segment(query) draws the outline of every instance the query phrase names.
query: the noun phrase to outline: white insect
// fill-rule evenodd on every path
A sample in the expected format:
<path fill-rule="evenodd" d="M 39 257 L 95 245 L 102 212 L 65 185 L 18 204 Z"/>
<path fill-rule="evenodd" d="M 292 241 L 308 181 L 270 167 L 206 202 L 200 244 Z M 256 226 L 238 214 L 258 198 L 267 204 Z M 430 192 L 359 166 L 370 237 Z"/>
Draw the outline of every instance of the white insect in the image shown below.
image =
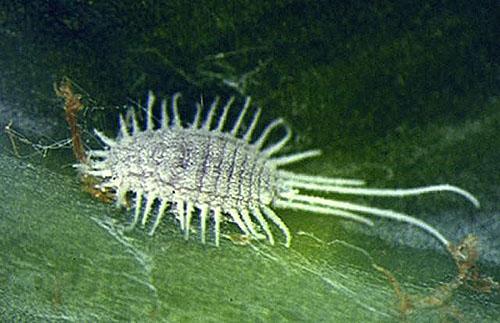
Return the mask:
<path fill-rule="evenodd" d="M 218 114 L 219 98 L 215 99 L 205 114 L 200 103 L 193 120 L 188 124 L 181 119 L 178 110 L 179 93 L 172 97 L 170 116 L 167 110 L 167 101 L 162 99 L 160 124 L 155 125 L 153 114 L 155 97 L 150 91 L 147 102 L 147 119 L 145 130 L 139 127 L 134 110 L 130 109 L 126 117 L 120 116 L 120 131 L 116 139 L 111 139 L 95 129 L 96 134 L 107 147 L 103 150 L 90 150 L 88 163 L 78 165 L 83 174 L 100 178 L 99 189 L 115 191 L 117 206 L 127 206 L 127 196 L 133 199 L 134 216 L 130 228 L 134 228 L 140 219 L 143 226 L 147 223 L 150 216 L 156 214 L 149 233 L 153 235 L 168 207 L 174 214 L 188 239 L 193 213 L 198 212 L 201 240 L 205 244 L 207 221 L 213 220 L 215 245 L 219 245 L 221 222 L 227 220 L 234 222 L 246 237 L 268 240 L 271 245 L 276 241 L 267 221 L 274 223 L 285 236 L 285 246 L 290 246 L 292 236 L 287 226 L 275 212 L 275 208 L 300 210 L 332 215 L 372 225 L 372 221 L 362 215 L 369 215 L 396 220 L 417 226 L 432 235 L 447 247 L 451 244 L 441 233 L 427 223 L 403 213 L 305 194 L 303 190 L 333 193 L 378 196 L 406 196 L 441 191 L 455 192 L 465 197 L 475 205 L 479 206 L 477 199 L 465 190 L 449 185 L 440 185 L 406 189 L 376 189 L 360 187 L 366 184 L 360 180 L 323 177 L 294 173 L 280 167 L 320 155 L 320 150 L 312 150 L 286 155 L 278 154 L 291 138 L 291 131 L 282 118 L 269 123 L 258 136 L 253 135 L 262 111 L 258 108 L 248 124 L 244 120 L 250 106 L 249 96 L 233 125 L 226 125 L 229 110 L 234 100 L 230 98 Z M 286 134 L 278 140 L 270 142 L 270 134 L 281 126 Z"/>

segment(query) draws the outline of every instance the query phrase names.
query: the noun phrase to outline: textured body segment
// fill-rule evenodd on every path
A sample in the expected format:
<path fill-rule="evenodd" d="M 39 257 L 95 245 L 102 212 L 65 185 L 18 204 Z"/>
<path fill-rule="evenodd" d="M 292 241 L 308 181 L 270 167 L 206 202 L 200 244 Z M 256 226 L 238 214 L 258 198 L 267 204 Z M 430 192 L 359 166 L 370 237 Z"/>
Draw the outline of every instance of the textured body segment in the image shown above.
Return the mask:
<path fill-rule="evenodd" d="M 186 199 L 198 203 L 206 203 L 212 207 L 219 206 L 225 211 L 234 208 L 246 207 L 261 203 L 269 204 L 273 191 L 274 179 L 271 175 L 272 170 L 258 154 L 247 144 L 235 139 L 199 131 L 193 131 L 173 129 L 159 131 L 143 132 L 133 137 L 117 141 L 117 145 L 110 149 L 109 156 L 106 161 L 106 168 L 120 177 L 121 185 L 126 184 L 129 190 L 136 191 L 141 189 L 148 194 L 153 194 L 170 199 L 176 196 L 182 196 Z"/>

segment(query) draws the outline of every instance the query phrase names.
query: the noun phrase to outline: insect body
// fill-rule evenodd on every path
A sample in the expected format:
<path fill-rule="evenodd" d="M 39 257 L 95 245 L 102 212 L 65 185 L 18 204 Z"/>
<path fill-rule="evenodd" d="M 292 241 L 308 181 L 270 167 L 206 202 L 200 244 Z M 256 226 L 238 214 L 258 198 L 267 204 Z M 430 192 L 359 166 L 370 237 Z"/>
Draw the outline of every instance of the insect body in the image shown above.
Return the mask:
<path fill-rule="evenodd" d="M 173 95 L 169 109 L 166 99 L 161 102 L 161 122 L 156 126 L 153 118 L 153 109 L 156 99 L 150 92 L 147 103 L 147 121 L 144 129 L 140 127 L 134 111 L 130 110 L 127 117 L 120 116 L 120 132 L 115 140 L 96 130 L 96 134 L 107 147 L 103 150 L 92 150 L 88 152 L 89 160 L 79 165 L 83 174 L 101 178 L 98 189 L 115 191 L 117 206 L 127 205 L 127 194 L 133 197 L 134 216 L 130 228 L 134 227 L 139 221 L 144 225 L 155 215 L 149 234 L 153 235 L 167 209 L 173 210 L 186 238 L 189 234 L 193 215 L 198 213 L 201 239 L 204 244 L 208 221 L 213 222 L 215 244 L 219 245 L 221 221 L 228 220 L 235 223 L 243 234 L 252 238 L 265 239 L 274 244 L 274 237 L 269 225 L 269 221 L 277 226 L 285 236 L 285 245 L 289 247 L 292 236 L 287 226 L 275 212 L 276 208 L 301 210 L 337 216 L 371 225 L 372 221 L 362 215 L 371 215 L 388 218 L 418 226 L 449 247 L 449 241 L 434 228 L 420 220 L 402 213 L 305 194 L 304 190 L 345 194 L 388 196 L 407 196 L 439 191 L 450 191 L 460 194 L 478 206 L 478 201 L 469 193 L 452 185 L 439 185 L 408 189 L 376 189 L 364 188 L 361 180 L 333 178 L 294 173 L 282 169 L 282 167 L 320 154 L 320 150 L 312 150 L 286 155 L 278 154 L 291 138 L 291 131 L 282 119 L 273 120 L 259 135 L 254 134 L 262 111 L 258 110 L 249 118 L 250 97 L 246 100 L 234 123 L 228 124 L 228 113 L 235 99 L 230 98 L 220 110 L 219 99 L 215 100 L 206 113 L 198 103 L 196 115 L 188 124 L 182 120 L 178 111 L 179 94 Z M 271 140 L 271 134 L 281 127 L 285 134 L 277 141 Z"/>

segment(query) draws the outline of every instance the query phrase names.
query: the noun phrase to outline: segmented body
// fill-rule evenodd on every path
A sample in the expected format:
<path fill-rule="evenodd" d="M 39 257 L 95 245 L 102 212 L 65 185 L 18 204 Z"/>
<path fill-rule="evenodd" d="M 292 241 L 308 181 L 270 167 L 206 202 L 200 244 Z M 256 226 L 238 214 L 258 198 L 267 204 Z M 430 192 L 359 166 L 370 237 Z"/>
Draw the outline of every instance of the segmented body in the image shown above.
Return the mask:
<path fill-rule="evenodd" d="M 117 205 L 127 205 L 126 194 L 133 193 L 134 216 L 130 228 L 134 227 L 139 220 L 145 225 L 154 213 L 155 219 L 149 232 L 154 233 L 168 209 L 173 211 L 185 236 L 189 236 L 193 214 L 199 214 L 201 240 L 205 242 L 207 222 L 213 222 L 215 243 L 219 245 L 221 221 L 227 219 L 236 224 L 243 234 L 257 239 L 266 238 L 273 245 L 274 239 L 268 220 L 280 228 L 286 238 L 285 245 L 290 246 L 291 235 L 287 226 L 272 209 L 277 208 L 290 208 L 338 216 L 372 225 L 371 221 L 359 214 L 369 214 L 393 219 L 418 226 L 433 235 L 444 244 L 450 244 L 438 231 L 422 221 L 401 213 L 303 194 L 301 190 L 317 191 L 364 195 L 395 196 L 415 195 L 433 191 L 452 191 L 462 195 L 478 205 L 477 200 L 467 192 L 451 185 L 441 185 L 410 189 L 372 189 L 359 187 L 365 184 L 359 180 L 329 178 L 288 172 L 279 167 L 318 155 L 320 150 L 311 150 L 280 157 L 279 152 L 287 143 L 292 133 L 281 118 L 271 122 L 258 136 L 254 134 L 261 112 L 258 108 L 249 122 L 244 121 L 250 105 L 250 98 L 246 99 L 244 106 L 233 123 L 227 122 L 229 110 L 234 100 L 230 98 L 220 110 L 217 98 L 205 114 L 201 105 L 197 105 L 197 112 L 191 122 L 181 121 L 177 104 L 179 95 L 173 95 L 170 113 L 165 99 L 161 104 L 161 121 L 156 125 L 153 119 L 154 96 L 150 92 L 147 105 L 147 121 L 143 130 L 139 125 L 134 111 L 130 110 L 128 117 L 120 116 L 120 135 L 114 140 L 97 131 L 95 132 L 108 149 L 89 151 L 89 163 L 78 165 L 84 174 L 101 178 L 100 189 L 115 191 Z M 281 126 L 285 133 L 279 140 L 270 142 L 271 133 Z"/>
<path fill-rule="evenodd" d="M 248 208 L 262 204 L 269 205 L 276 187 L 275 178 L 275 171 L 258 152 L 240 139 L 234 139 L 222 134 L 216 135 L 202 131 L 192 131 L 184 129 L 174 129 L 169 131 L 159 131 L 143 132 L 121 143 L 122 147 L 113 150 L 109 157 L 109 166 L 113 173 L 119 173 L 126 169 L 127 174 L 122 175 L 135 191 L 139 189 L 159 197 L 175 200 L 177 196 L 183 196 L 186 201 L 199 204 L 209 204 L 211 208 L 220 207 L 224 212 L 228 212 L 232 209 Z M 130 165 L 139 165 L 137 170 L 132 169 Z"/>

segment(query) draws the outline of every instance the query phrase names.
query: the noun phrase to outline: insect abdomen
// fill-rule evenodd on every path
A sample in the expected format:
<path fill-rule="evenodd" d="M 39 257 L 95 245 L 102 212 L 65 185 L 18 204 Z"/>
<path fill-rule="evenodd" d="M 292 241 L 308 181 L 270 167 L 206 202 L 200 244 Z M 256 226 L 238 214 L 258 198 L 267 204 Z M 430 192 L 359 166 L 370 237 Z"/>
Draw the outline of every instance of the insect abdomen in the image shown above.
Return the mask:
<path fill-rule="evenodd" d="M 150 194 L 164 198 L 172 198 L 179 195 L 196 204 L 205 204 L 214 207 L 219 206 L 223 210 L 248 208 L 262 203 L 269 204 L 273 191 L 273 180 L 270 169 L 256 151 L 248 144 L 237 138 L 230 137 L 226 135 L 191 129 L 164 129 L 155 131 L 143 132 L 131 138 L 134 143 L 126 143 L 119 149 L 113 149 L 121 154 L 110 163 L 115 170 L 113 174 L 120 174 L 125 181 L 139 174 L 143 174 L 127 187 L 133 191 L 142 191 L 146 194 Z M 142 165 L 141 170 L 131 170 L 130 165 Z M 140 163 L 130 162 L 138 159 Z"/>

